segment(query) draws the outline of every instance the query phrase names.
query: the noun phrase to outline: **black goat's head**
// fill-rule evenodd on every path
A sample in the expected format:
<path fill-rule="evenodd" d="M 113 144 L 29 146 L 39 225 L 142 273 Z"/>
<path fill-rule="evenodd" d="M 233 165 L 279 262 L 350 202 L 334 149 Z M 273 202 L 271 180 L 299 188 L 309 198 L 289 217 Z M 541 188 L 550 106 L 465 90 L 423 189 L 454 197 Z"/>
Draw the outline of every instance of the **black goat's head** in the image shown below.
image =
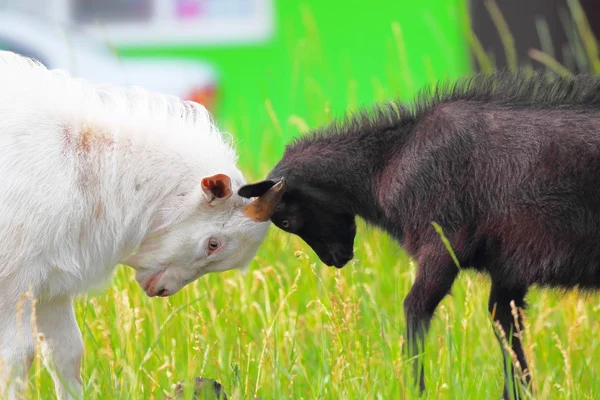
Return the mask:
<path fill-rule="evenodd" d="M 280 179 L 269 179 L 241 187 L 238 192 L 240 196 L 248 198 L 260 197 L 275 185 L 281 186 L 281 182 L 285 182 L 285 192 L 278 205 L 270 216 L 270 220 L 279 228 L 285 231 L 299 236 L 311 247 L 326 265 L 341 268 L 347 264 L 353 257 L 353 246 L 356 229 L 355 219 L 354 215 L 341 212 L 336 209 L 335 195 L 319 188 L 315 188 L 297 178 L 290 180 Z"/>

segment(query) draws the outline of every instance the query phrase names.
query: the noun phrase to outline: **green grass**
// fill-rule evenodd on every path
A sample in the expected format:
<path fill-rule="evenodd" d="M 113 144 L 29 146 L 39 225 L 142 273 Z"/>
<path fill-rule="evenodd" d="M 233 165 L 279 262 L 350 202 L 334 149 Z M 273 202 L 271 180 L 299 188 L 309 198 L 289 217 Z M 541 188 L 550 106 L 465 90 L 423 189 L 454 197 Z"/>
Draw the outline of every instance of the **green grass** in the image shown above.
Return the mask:
<path fill-rule="evenodd" d="M 89 399 L 162 399 L 179 380 L 202 376 L 217 379 L 235 399 L 251 399 L 255 394 L 265 399 L 388 399 L 417 398 L 410 385 L 410 362 L 401 355 L 404 322 L 402 302 L 414 279 L 415 266 L 395 243 L 382 234 L 362 226 L 357 240 L 356 260 L 341 271 L 324 267 L 300 240 L 273 230 L 246 276 L 234 271 L 203 277 L 176 295 L 167 299 L 147 298 L 134 280 L 132 271 L 124 267 L 118 270 L 112 286 L 107 292 L 78 299 L 76 309 L 86 347 L 82 376 Z M 424 399 L 465 399 L 498 398 L 501 392 L 502 360 L 486 309 L 489 284 L 485 278 L 465 272 L 439 308 L 428 337 L 425 364 L 428 388 Z M 600 357 L 600 309 L 598 298 L 533 291 L 528 298 L 532 305 L 527 315 L 525 342 L 539 399 L 595 399 L 600 394 L 597 361 Z M 31 375 L 34 398 L 52 398 L 53 394 L 49 377 L 38 359 Z"/>
<path fill-rule="evenodd" d="M 177 382 L 199 376 L 217 379 L 234 399 L 345 399 L 404 399 L 417 398 L 410 382 L 411 363 L 401 354 L 405 323 L 402 304 L 414 280 L 416 266 L 395 242 L 379 231 L 360 224 L 356 245 L 356 259 L 341 271 L 325 267 L 302 241 L 273 228 L 246 275 L 236 271 L 207 275 L 170 298 L 147 298 L 134 279 L 133 270 L 120 266 L 108 291 L 77 298 L 76 309 L 86 348 L 82 373 L 87 399 L 163 399 Z M 499 398 L 502 390 L 502 358 L 487 311 L 488 279 L 483 276 L 464 271 L 440 306 L 428 336 L 424 361 L 427 389 L 423 399 L 480 399 Z M 600 375 L 597 367 L 600 356 L 600 297 L 532 290 L 527 299 L 531 305 L 525 319 L 525 346 L 538 399 L 592 399 L 600 397 Z M 222 121 L 222 125 L 240 140 L 241 165 L 249 179 L 259 179 L 272 167 L 289 137 L 332 119 L 323 82 L 307 77 L 288 84 L 319 95 L 311 97 L 312 111 L 304 115 L 277 115 L 267 98 L 262 112 L 272 121 L 268 127 L 243 112 Z M 38 356 L 30 377 L 31 398 L 52 399 L 55 392 Z M 385 81 L 361 82 L 372 87 L 372 100 L 388 99 L 395 94 L 393 82 L 401 78 L 400 74 Z M 469 40 L 478 62 L 489 69 L 492 63 L 472 35 Z M 579 22 L 583 51 L 593 55 L 596 50 L 583 23 Z M 550 68 L 564 72 L 549 56 L 538 51 L 533 54 Z M 260 139 L 261 154 L 244 150 L 243 142 Z M 392 25 L 389 39 L 402 40 L 400 26 Z M 350 78 L 348 108 L 356 108 L 351 95 L 354 84 Z M 591 56 L 590 69 L 597 68 L 597 56 Z M 398 41 L 394 49 L 403 49 Z"/>

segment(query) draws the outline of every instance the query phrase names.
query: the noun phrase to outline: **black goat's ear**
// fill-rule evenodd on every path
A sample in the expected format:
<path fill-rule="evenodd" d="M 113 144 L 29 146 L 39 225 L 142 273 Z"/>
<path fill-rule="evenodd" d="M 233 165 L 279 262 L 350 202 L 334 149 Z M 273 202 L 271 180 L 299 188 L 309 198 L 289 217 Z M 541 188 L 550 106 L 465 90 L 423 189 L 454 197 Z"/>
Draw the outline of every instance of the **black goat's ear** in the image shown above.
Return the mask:
<path fill-rule="evenodd" d="M 259 197 L 268 191 L 271 187 L 275 185 L 276 182 L 272 180 L 264 180 L 259 182 L 245 185 L 238 189 L 238 195 L 242 197 L 248 198 Z"/>

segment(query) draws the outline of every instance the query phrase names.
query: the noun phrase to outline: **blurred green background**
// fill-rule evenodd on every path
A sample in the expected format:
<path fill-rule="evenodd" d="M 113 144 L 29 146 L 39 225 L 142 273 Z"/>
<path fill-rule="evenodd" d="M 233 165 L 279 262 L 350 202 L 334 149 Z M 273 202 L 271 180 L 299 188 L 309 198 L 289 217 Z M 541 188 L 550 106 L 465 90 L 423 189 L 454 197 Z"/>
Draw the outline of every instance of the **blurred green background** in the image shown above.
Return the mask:
<path fill-rule="evenodd" d="M 356 0 L 313 0 L 309 1 L 287 0 L 275 2 L 275 34 L 268 41 L 255 45 L 162 47 L 148 48 L 122 47 L 118 50 L 125 57 L 149 57 L 164 56 L 204 60 L 216 65 L 220 75 L 215 116 L 221 128 L 235 136 L 239 144 L 241 166 L 253 174 L 265 172 L 266 160 L 275 162 L 287 140 L 302 131 L 362 106 L 370 106 L 373 102 L 397 99 L 409 100 L 418 88 L 433 80 L 464 75 L 471 72 L 465 26 L 469 22 L 464 0 L 395 1 L 383 0 L 360 1 Z"/>

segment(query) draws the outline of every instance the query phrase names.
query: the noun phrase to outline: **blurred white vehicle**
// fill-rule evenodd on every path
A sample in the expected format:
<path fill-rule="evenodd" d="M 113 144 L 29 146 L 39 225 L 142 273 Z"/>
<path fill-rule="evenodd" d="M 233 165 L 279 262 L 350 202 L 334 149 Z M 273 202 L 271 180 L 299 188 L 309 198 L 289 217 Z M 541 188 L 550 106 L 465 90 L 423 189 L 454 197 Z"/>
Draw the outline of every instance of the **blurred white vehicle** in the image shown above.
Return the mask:
<path fill-rule="evenodd" d="M 74 76 L 83 78 L 93 83 L 107 83 L 121 85 L 138 85 L 147 89 L 177 96 L 183 99 L 196 101 L 211 109 L 213 105 L 217 81 L 217 72 L 212 66 L 195 61 L 164 59 L 134 59 L 118 58 L 108 45 L 64 24 L 59 24 L 43 18 L 19 12 L 0 10 L 0 49 L 7 50 L 33 58 L 52 69 L 58 68 L 67 70 Z"/>

